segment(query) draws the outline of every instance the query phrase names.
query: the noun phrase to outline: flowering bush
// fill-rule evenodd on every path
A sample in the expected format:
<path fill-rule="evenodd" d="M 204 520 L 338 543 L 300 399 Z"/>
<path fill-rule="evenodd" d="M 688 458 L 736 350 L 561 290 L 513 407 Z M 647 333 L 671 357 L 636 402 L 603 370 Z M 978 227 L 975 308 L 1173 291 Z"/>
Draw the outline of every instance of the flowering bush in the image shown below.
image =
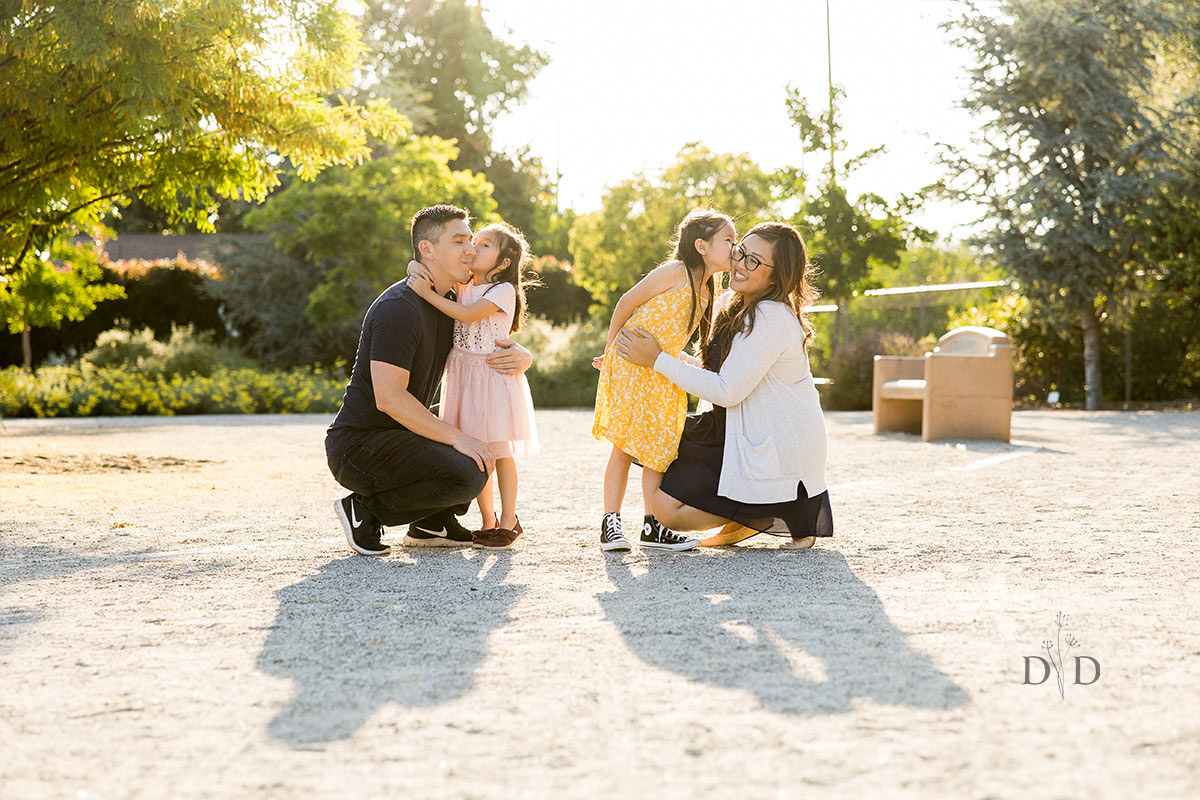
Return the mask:
<path fill-rule="evenodd" d="M 14 366 L 0 370 L 0 416 L 13 417 L 103 416 L 241 413 L 333 413 L 340 407 L 346 381 L 340 370 L 298 369 L 282 372 L 261 372 L 256 370 L 219 367 L 209 376 L 192 373 L 169 375 L 147 373 L 123 367 L 95 367 L 85 364 L 78 366 L 45 367 L 31 375 Z"/>

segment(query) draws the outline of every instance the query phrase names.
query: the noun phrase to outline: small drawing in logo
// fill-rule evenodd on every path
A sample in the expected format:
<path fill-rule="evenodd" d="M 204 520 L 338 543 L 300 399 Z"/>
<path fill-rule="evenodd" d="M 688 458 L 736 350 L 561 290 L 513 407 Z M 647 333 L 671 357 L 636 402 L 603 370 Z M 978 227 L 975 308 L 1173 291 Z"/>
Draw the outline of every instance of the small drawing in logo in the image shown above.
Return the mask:
<path fill-rule="evenodd" d="M 1078 645 L 1078 641 L 1071 633 L 1067 633 L 1065 639 L 1067 646 L 1066 652 L 1062 651 L 1063 631 L 1068 625 L 1068 616 L 1059 611 L 1055 618 L 1055 623 L 1057 627 L 1057 636 L 1056 641 L 1044 640 L 1043 644 L 1055 673 L 1060 696 L 1065 699 L 1065 658 L 1070 649 Z"/>

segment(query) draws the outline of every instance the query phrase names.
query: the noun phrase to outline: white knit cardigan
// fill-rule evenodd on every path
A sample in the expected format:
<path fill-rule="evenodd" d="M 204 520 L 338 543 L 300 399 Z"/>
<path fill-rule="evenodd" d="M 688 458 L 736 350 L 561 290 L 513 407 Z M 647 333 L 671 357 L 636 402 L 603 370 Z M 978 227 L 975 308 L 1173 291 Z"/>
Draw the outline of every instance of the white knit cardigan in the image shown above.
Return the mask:
<path fill-rule="evenodd" d="M 654 369 L 691 394 L 727 409 L 726 433 L 718 495 L 746 503 L 771 503 L 797 499 L 797 482 L 802 482 L 810 498 L 826 491 L 827 431 L 804 345 L 804 332 L 791 307 L 777 301 L 760 301 L 752 332 L 736 334 L 718 374 L 661 352 L 654 364 Z"/>

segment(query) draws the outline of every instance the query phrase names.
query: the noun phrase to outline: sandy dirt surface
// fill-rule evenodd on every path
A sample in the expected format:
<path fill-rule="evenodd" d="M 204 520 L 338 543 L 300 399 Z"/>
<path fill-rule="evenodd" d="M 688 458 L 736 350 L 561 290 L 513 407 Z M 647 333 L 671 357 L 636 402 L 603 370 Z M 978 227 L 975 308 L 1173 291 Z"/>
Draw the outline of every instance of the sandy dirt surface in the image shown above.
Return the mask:
<path fill-rule="evenodd" d="M 830 413 L 830 485 L 838 535 L 811 551 L 783 552 L 765 535 L 734 549 L 602 555 L 596 540 L 606 446 L 591 440 L 589 411 L 539 411 L 544 452 L 521 460 L 523 538 L 513 552 L 396 550 L 386 558 L 355 557 L 346 546 L 330 503 L 340 492 L 324 467 L 323 416 L 6 420 L 0 433 L 0 798 L 585 797 L 1200 797 L 1200 413 L 1018 412 L 1012 442 L 923 443 L 911 435 L 873 435 L 869 413 Z M 1053 672 L 1043 684 L 1024 684 L 1026 656 L 1045 656 L 1060 612 L 1067 615 L 1064 695 Z M 633 480 L 624 513 L 627 530 L 640 521 L 640 494 Z"/>

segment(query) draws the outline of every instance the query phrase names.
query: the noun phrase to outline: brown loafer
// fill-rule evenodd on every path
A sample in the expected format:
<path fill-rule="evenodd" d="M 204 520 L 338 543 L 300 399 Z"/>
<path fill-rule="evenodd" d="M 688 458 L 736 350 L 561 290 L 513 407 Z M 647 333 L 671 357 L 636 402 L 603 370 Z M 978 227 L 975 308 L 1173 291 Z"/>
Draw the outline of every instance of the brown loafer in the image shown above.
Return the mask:
<path fill-rule="evenodd" d="M 518 518 L 513 529 L 507 529 L 498 527 L 487 531 L 480 531 L 481 537 L 473 539 L 473 546 L 480 549 L 491 550 L 504 550 L 511 549 L 512 545 L 523 532 Z"/>
<path fill-rule="evenodd" d="M 481 541 L 488 536 L 495 532 L 499 527 L 499 520 L 497 517 L 493 517 L 494 525 L 491 527 L 485 527 L 478 530 L 472 531 L 472 546 L 478 546 L 476 543 Z"/>

